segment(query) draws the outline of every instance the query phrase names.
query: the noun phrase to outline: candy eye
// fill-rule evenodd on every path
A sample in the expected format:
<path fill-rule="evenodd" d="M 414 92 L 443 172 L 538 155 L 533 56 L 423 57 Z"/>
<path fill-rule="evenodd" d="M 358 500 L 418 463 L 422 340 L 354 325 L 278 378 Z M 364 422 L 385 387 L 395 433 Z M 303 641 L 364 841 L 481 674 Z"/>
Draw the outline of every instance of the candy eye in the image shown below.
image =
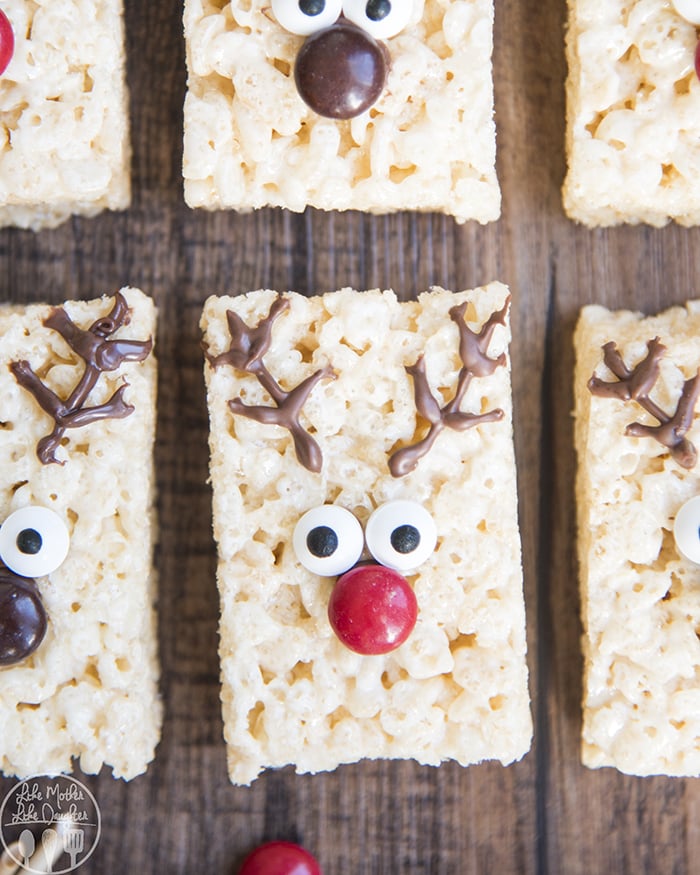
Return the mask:
<path fill-rule="evenodd" d="M 322 576 L 335 576 L 346 571 L 356 563 L 362 554 L 364 540 L 360 523 L 347 509 L 334 505 L 324 505 L 313 509 L 304 514 L 295 527 L 293 543 L 297 558 L 306 569 Z"/>
<path fill-rule="evenodd" d="M 364 30 L 376 39 L 385 39 L 393 36 L 400 32 L 409 22 L 412 11 L 412 0 L 346 0 L 343 4 L 343 12 L 345 17 Z"/>
<path fill-rule="evenodd" d="M 700 0 L 672 0 L 672 4 L 675 8 L 679 15 L 691 23 L 696 25 L 700 25 Z"/>
<path fill-rule="evenodd" d="M 700 496 L 696 496 L 683 504 L 675 518 L 673 531 L 677 549 L 687 559 L 700 565 Z"/>
<path fill-rule="evenodd" d="M 34 578 L 49 574 L 60 566 L 67 556 L 70 540 L 68 531 L 64 522 L 53 510 L 38 506 L 29 506 L 16 511 L 7 518 L 0 528 L 0 559 L 14 573 L 24 577 Z"/>
<path fill-rule="evenodd" d="M 288 31 L 295 34 L 305 36 L 331 26 L 339 18 L 342 7 L 342 0 L 272 0 L 272 10 L 279 24 Z"/>
<path fill-rule="evenodd" d="M 367 545 L 374 558 L 381 564 L 398 571 L 408 571 L 416 568 L 428 559 L 433 551 L 437 541 L 437 532 L 433 518 L 423 506 L 415 502 L 404 500 L 395 500 L 382 505 L 375 510 L 370 517 L 366 527 L 366 537 Z"/>

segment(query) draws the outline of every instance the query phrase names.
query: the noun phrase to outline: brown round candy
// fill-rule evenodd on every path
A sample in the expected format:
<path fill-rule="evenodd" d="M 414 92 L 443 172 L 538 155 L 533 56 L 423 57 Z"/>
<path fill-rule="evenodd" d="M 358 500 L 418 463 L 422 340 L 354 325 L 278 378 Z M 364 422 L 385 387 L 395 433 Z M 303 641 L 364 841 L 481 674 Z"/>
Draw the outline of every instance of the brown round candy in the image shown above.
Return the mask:
<path fill-rule="evenodd" d="M 14 665 L 23 661 L 37 649 L 43 640 L 47 627 L 47 616 L 38 590 L 33 580 L 19 577 L 6 569 L 0 569 L 0 667 Z"/>
<path fill-rule="evenodd" d="M 297 90 L 304 101 L 313 111 L 322 116 L 335 119 L 349 119 L 361 114 L 375 103 L 385 88 L 389 65 L 386 50 L 371 36 L 347 21 L 340 21 L 332 26 L 317 32 L 307 38 L 297 56 L 295 67 L 295 79 Z"/>

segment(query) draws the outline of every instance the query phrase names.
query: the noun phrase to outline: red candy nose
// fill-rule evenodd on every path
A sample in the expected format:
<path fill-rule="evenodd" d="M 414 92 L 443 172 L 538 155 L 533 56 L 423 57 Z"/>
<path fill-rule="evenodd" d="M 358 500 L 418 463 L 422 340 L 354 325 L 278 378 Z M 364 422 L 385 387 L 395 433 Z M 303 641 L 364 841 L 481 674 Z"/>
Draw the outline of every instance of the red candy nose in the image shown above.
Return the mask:
<path fill-rule="evenodd" d="M 330 623 L 334 631 L 343 644 L 353 651 L 366 655 L 387 653 L 399 647 L 407 638 L 415 626 L 417 615 L 417 603 L 415 595 L 405 578 L 395 570 L 372 564 L 355 567 L 339 578 L 330 597 L 328 611 Z"/>
<path fill-rule="evenodd" d="M 4 12 L 0 8 L 0 76 L 4 73 L 13 56 L 14 50 L 14 35 L 12 27 L 9 20 Z"/>

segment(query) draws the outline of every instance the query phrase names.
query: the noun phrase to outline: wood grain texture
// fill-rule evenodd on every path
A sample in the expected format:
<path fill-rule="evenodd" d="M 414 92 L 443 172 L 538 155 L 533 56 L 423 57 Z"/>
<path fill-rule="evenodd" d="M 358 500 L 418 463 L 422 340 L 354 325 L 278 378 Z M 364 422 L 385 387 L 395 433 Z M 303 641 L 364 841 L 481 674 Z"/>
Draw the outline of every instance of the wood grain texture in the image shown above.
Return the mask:
<path fill-rule="evenodd" d="M 440 216 L 403 214 L 389 217 L 266 210 L 248 215 L 191 212 L 184 206 L 180 177 L 184 56 L 178 0 L 126 1 L 133 139 L 133 207 L 125 213 L 69 222 L 50 232 L 0 231 L 0 300 L 54 302 L 109 292 L 128 282 L 154 294 L 160 309 L 157 467 L 161 532 L 156 558 L 160 577 L 159 629 L 166 717 L 162 742 L 149 773 L 127 785 L 103 774 L 84 779 L 100 803 L 104 824 L 102 842 L 82 873 L 233 873 L 245 853 L 259 842 L 277 837 L 302 842 L 318 856 L 327 875 L 371 875 L 481 873 L 544 875 L 596 873 L 694 873 L 700 856 L 700 783 L 694 780 L 626 777 L 612 770 L 588 771 L 579 764 L 581 669 L 574 533 L 572 426 L 572 331 L 578 308 L 589 301 L 653 311 L 700 292 L 700 231 L 673 227 L 587 231 L 565 219 L 558 192 L 564 173 L 564 4 L 558 0 L 496 0 L 495 78 L 503 219 L 487 227 L 462 226 Z M 315 777 L 297 777 L 288 769 L 267 773 L 249 788 L 232 788 L 226 777 L 216 656 L 218 608 L 207 467 L 207 424 L 197 321 L 206 295 L 267 287 L 313 293 L 348 285 L 358 288 L 392 287 L 405 299 L 435 283 L 457 290 L 493 280 L 508 282 L 513 292 L 513 377 L 532 696 L 536 726 L 534 748 L 519 765 L 427 768 L 406 762 L 367 762 Z M 15 783 L 0 780 L 3 795 Z"/>

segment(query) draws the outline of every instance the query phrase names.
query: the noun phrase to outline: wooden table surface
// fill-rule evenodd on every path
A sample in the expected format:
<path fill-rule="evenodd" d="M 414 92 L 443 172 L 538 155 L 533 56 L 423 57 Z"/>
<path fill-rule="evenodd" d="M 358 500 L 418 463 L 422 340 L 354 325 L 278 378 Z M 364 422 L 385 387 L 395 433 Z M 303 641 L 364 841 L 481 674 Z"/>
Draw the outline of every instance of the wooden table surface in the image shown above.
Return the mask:
<path fill-rule="evenodd" d="M 564 218 L 559 192 L 564 173 L 564 1 L 555 0 L 497 0 L 494 62 L 499 174 L 503 195 L 503 218 L 489 226 L 459 226 L 443 216 L 406 214 L 388 217 L 265 210 L 250 215 L 192 212 L 183 203 L 180 170 L 185 71 L 179 0 L 126 0 L 129 70 L 132 93 L 133 205 L 127 212 L 71 221 L 48 233 L 0 230 L 0 300 L 24 302 L 89 297 L 132 283 L 153 295 L 159 306 L 160 403 L 156 454 L 161 532 L 156 558 L 160 577 L 159 625 L 165 722 L 157 757 L 147 774 L 126 785 L 107 772 L 84 779 L 102 807 L 103 831 L 100 845 L 81 873 L 235 873 L 245 852 L 262 841 L 281 838 L 302 842 L 318 856 L 326 875 L 418 873 L 514 873 L 562 875 L 609 873 L 691 873 L 700 871 L 700 782 L 691 779 L 631 778 L 609 769 L 591 772 L 579 764 L 581 668 L 574 532 L 572 425 L 572 331 L 578 309 L 588 301 L 652 311 L 698 294 L 700 230 L 635 227 L 589 231 Z M 406 762 L 365 762 L 326 775 L 297 777 L 290 769 L 266 773 L 249 788 L 233 788 L 227 780 L 219 703 L 217 648 L 218 603 L 207 469 L 207 427 L 197 320 L 206 295 L 267 287 L 313 294 L 347 285 L 357 288 L 391 287 L 407 298 L 435 283 L 457 291 L 495 279 L 509 283 L 513 292 L 513 378 L 534 738 L 531 753 L 510 769 L 491 763 L 465 769 L 450 763 L 437 769 Z M 15 783 L 0 780 L 3 795 Z"/>

